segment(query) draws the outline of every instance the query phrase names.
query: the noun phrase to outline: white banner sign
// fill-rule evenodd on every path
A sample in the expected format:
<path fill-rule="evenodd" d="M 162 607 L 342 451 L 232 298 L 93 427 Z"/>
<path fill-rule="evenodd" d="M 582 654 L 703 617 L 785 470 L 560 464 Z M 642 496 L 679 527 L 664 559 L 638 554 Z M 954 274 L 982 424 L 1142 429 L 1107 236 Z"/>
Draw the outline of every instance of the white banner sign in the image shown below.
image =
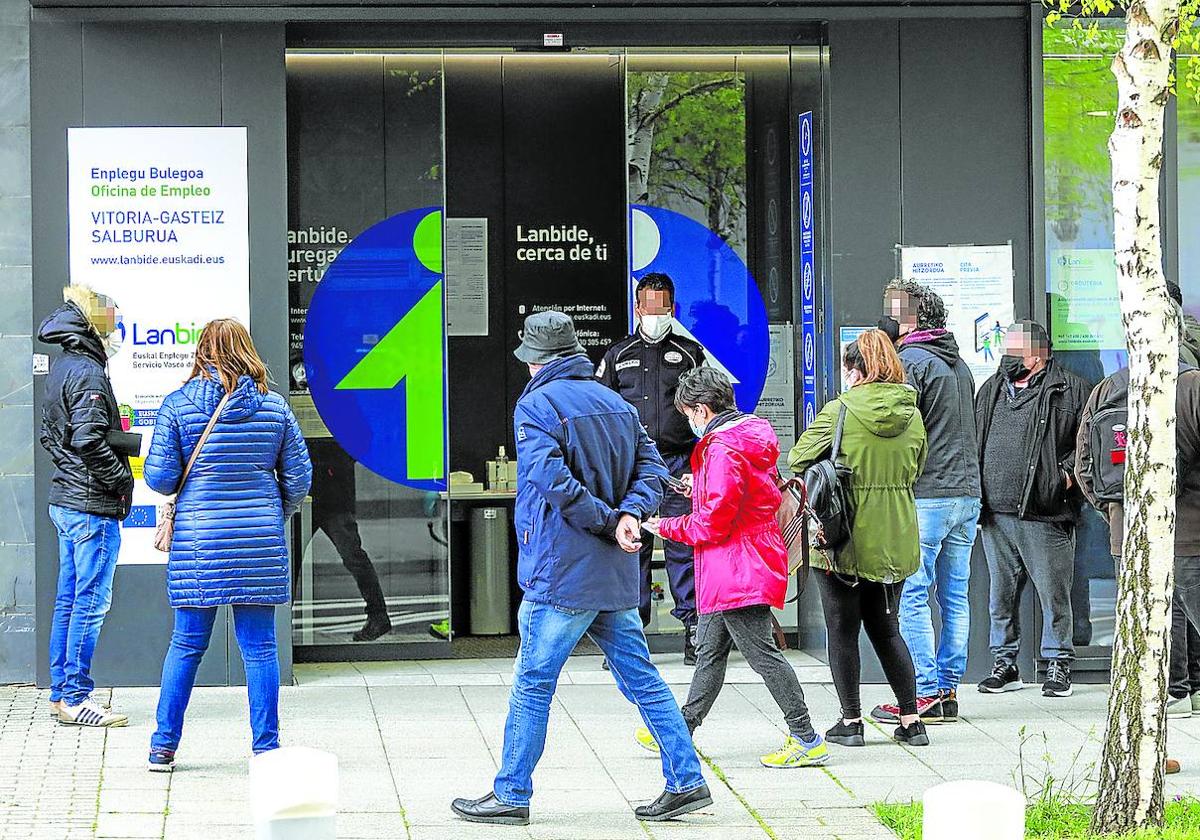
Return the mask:
<path fill-rule="evenodd" d="M 108 364 L 124 427 L 142 435 L 143 457 L 148 449 L 156 416 L 164 398 L 186 380 L 192 368 L 196 341 L 203 326 L 214 318 L 233 317 L 250 326 L 246 129 L 239 127 L 145 127 L 139 128 L 70 128 L 68 133 L 70 282 L 86 284 L 114 299 L 120 316 L 121 347 Z M 131 516 L 124 522 L 119 563 L 166 563 L 167 555 L 154 549 L 152 543 L 160 497 L 142 483 L 142 457 L 132 462 L 136 479 Z"/>
<path fill-rule="evenodd" d="M 1000 358 L 1004 352 L 1004 334 L 1014 319 L 1013 282 L 1014 278 L 1011 244 L 989 246 L 901 247 L 901 276 L 931 288 L 943 299 L 947 310 L 947 327 L 954 333 L 962 356 L 971 369 L 977 388 L 997 370 Z"/>

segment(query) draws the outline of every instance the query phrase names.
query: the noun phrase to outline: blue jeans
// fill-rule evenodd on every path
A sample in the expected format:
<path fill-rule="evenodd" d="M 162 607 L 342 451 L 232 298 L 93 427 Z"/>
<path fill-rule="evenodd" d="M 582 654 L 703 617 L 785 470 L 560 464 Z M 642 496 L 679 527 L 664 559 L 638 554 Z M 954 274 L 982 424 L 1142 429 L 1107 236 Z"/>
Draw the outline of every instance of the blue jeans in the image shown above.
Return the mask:
<path fill-rule="evenodd" d="M 900 602 L 899 627 L 913 659 L 918 697 L 933 697 L 940 691 L 957 691 L 967 665 L 970 623 L 968 590 L 972 553 L 981 506 L 980 499 L 971 497 L 921 498 L 916 500 L 922 561 L 916 572 L 906 580 Z M 935 635 L 929 601 L 930 590 L 934 585 L 941 616 L 941 636 L 935 646 Z"/>
<path fill-rule="evenodd" d="M 111 605 L 114 575 L 121 538 L 119 520 L 50 505 L 49 515 L 58 532 L 59 558 L 58 584 L 50 635 L 49 658 L 51 684 L 50 701 L 63 701 L 74 707 L 85 701 L 95 687 L 90 674 L 92 660 L 105 617 Z"/>
<path fill-rule="evenodd" d="M 275 633 L 275 610 L 274 606 L 234 605 L 232 609 L 236 636 L 246 671 L 254 754 L 279 748 L 279 721 L 278 717 L 279 671 Z M 218 608 L 176 608 L 172 639 L 164 663 L 157 713 L 157 729 L 151 740 L 151 748 L 175 751 L 180 743 L 184 717 L 201 660 L 209 644 Z"/>
<path fill-rule="evenodd" d="M 667 790 L 676 793 L 694 790 L 704 784 L 698 757 L 676 700 L 650 660 L 637 609 L 609 612 L 567 609 L 524 600 L 518 610 L 518 623 L 521 641 L 516 660 L 500 770 L 495 780 L 494 794 L 503 805 L 528 807 L 532 794 L 532 774 L 544 750 L 550 706 L 560 673 L 579 640 L 586 634 L 603 650 L 619 690 L 635 705 L 661 749 L 661 760 Z"/>

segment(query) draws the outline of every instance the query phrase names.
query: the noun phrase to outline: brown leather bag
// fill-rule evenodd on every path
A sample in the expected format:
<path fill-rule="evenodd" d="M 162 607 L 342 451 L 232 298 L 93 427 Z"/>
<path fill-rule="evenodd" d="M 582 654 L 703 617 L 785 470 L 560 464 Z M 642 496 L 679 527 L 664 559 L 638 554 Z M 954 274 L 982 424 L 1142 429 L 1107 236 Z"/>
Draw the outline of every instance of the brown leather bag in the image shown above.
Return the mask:
<path fill-rule="evenodd" d="M 797 596 L 804 591 L 807 582 L 810 555 L 809 532 L 809 516 L 807 506 L 807 492 L 803 481 L 794 477 L 785 480 L 780 478 L 778 485 L 781 495 L 781 502 L 776 514 L 776 520 L 781 530 L 788 555 L 788 575 L 797 574 Z"/>
<path fill-rule="evenodd" d="M 201 450 L 213 429 L 230 397 L 227 392 L 219 403 L 207 424 L 182 474 L 174 495 L 160 507 L 154 541 L 154 545 L 157 550 L 164 552 L 170 552 L 173 539 L 176 502 L 193 467 Z"/>

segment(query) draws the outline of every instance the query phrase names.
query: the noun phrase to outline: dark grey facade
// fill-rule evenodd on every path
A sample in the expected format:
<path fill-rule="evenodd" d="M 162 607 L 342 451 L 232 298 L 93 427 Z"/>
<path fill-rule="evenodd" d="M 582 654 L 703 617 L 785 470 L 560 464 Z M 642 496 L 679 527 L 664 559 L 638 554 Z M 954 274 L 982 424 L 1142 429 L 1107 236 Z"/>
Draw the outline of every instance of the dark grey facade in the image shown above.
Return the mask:
<path fill-rule="evenodd" d="M 660 43 L 702 43 L 707 32 L 725 43 L 791 44 L 796 32 L 823 28 L 829 71 L 824 91 L 822 226 L 826 236 L 817 260 L 823 280 L 825 390 L 835 387 L 834 338 L 837 324 L 871 324 L 879 317 L 881 284 L 895 273 L 895 245 L 1013 241 L 1017 317 L 1038 313 L 1043 294 L 1037 139 L 1041 125 L 1032 67 L 1040 49 L 1041 6 L 1021 3 L 940 3 L 918 6 L 873 2 L 831 8 L 811 4 L 603 3 L 589 9 L 566 3 L 516 4 L 361 3 L 347 8 L 311 2 L 152 2 L 112 9 L 82 2 L 4 0 L 0 8 L 0 52 L 8 72 L 0 85 L 0 131 L 6 140 L 0 162 L 0 481 L 0 505 L 13 505 L 17 515 L 0 517 L 0 681 L 46 681 L 45 645 L 53 594 L 57 547 L 44 507 L 48 465 L 34 442 L 36 384 L 30 374 L 31 330 L 57 302 L 67 274 L 66 127 L 137 125 L 247 125 L 249 132 L 251 296 L 255 341 L 274 371 L 287 370 L 287 157 L 284 55 L 288 44 L 330 40 L 435 45 L 532 45 L 546 29 L 566 32 L 568 39 L 621 44 L 621 31 L 649 30 Z M 154 683 L 171 630 L 162 566 L 123 566 L 118 569 L 114 607 L 97 652 L 96 671 L 114 683 Z M 230 627 L 220 628 L 200 678 L 209 683 L 237 682 L 239 664 Z M 290 617 L 280 609 L 280 638 L 290 674 Z M 986 616 L 985 573 L 972 594 L 977 616 Z M 808 593 L 800 624 L 818 622 L 815 597 Z M 7 58 L 24 50 L 31 13 L 30 58 Z"/>
<path fill-rule="evenodd" d="M 33 472 L 33 391 L 31 361 L 31 284 L 29 34 L 29 8 L 25 0 L 4 0 L 0 5 L 0 508 L 4 513 L 0 518 L 0 683 L 32 681 L 35 656 L 34 546 L 36 525 Z"/>

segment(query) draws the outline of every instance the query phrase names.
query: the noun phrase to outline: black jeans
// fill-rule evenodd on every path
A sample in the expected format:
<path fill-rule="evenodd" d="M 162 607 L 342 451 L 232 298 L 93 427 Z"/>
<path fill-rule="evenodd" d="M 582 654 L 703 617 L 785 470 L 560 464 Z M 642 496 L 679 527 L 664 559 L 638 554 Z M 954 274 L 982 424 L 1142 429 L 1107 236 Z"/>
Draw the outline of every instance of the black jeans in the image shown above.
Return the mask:
<path fill-rule="evenodd" d="M 902 716 L 917 713 L 915 675 L 910 653 L 899 632 L 898 607 L 903 582 L 888 584 L 861 580 L 854 586 L 833 574 L 817 571 L 815 575 L 820 583 L 823 609 L 827 628 L 829 663 L 844 718 L 851 720 L 862 717 L 860 693 L 861 665 L 859 651 L 860 629 L 865 629 L 896 698 Z"/>
<path fill-rule="evenodd" d="M 690 730 L 694 731 L 708 714 L 724 683 L 728 658 L 734 643 L 757 674 L 762 677 L 773 698 L 783 713 L 791 734 L 805 741 L 811 741 L 815 735 L 801 686 L 794 670 L 774 642 L 770 606 L 760 605 L 699 616 L 697 627 L 697 662 L 687 700 L 681 710 Z"/>
<path fill-rule="evenodd" d="M 348 512 L 341 512 L 325 516 L 314 524 L 314 531 L 323 530 L 332 542 L 341 559 L 344 566 L 354 579 L 364 603 L 365 611 L 368 617 L 387 618 L 388 612 L 385 599 L 376 570 L 363 547 L 355 515 Z"/>
<path fill-rule="evenodd" d="M 1175 556 L 1175 587 L 1172 606 L 1182 612 L 1191 628 L 1200 627 L 1200 556 Z M 1172 648 L 1172 668 L 1171 687 L 1173 695 L 1176 688 L 1175 676 L 1178 666 L 1175 660 L 1176 646 L 1173 641 Z M 1184 670 L 1189 670 L 1190 657 L 1185 657 Z M 1175 633 L 1175 637 L 1184 636 L 1186 641 L 1186 634 Z"/>
<path fill-rule="evenodd" d="M 1176 592 L 1172 606 L 1172 631 L 1170 655 L 1169 692 L 1173 698 L 1180 699 L 1200 691 L 1200 633 L 1188 619 L 1179 595 Z"/>

